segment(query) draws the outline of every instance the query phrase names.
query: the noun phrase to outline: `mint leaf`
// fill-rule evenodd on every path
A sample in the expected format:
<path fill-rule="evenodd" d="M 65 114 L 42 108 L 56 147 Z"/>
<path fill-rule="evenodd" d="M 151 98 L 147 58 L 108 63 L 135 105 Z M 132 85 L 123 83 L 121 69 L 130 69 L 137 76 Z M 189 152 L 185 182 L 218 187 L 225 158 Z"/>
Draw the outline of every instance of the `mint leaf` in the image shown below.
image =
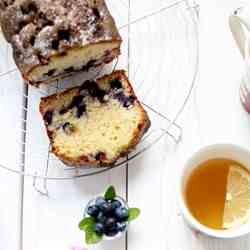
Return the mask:
<path fill-rule="evenodd" d="M 92 227 L 93 227 L 93 226 L 95 222 L 94 218 L 90 217 L 85 217 L 79 224 L 78 226 L 80 230 L 82 230 L 86 231 L 88 229 L 86 228 Z"/>
<path fill-rule="evenodd" d="M 104 196 L 105 198 L 105 199 L 109 200 L 113 200 L 116 196 L 116 194 L 114 186 L 110 186 L 106 191 Z"/>
<path fill-rule="evenodd" d="M 88 227 L 87 226 L 85 233 L 85 240 L 86 244 L 95 244 L 101 241 L 103 237 L 102 235 L 98 234 L 94 231 L 92 226 Z"/>
<path fill-rule="evenodd" d="M 128 216 L 128 221 L 131 221 L 137 218 L 140 214 L 140 209 L 136 208 L 129 208 L 128 210 L 129 218 Z"/>

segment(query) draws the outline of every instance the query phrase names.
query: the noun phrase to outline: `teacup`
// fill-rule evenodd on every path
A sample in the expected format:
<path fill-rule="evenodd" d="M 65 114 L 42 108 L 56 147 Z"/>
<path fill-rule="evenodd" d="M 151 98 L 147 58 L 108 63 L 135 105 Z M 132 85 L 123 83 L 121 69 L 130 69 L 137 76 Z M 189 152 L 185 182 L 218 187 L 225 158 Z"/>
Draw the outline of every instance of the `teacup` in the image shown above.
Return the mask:
<path fill-rule="evenodd" d="M 186 162 L 179 180 L 179 189 L 178 196 L 179 206 L 184 219 L 190 227 L 196 231 L 200 232 L 211 237 L 220 238 L 224 239 L 233 238 L 245 235 L 250 233 L 250 221 L 235 228 L 224 230 L 218 230 L 212 229 L 202 224 L 194 217 L 190 211 L 186 202 L 185 193 L 185 188 L 188 180 L 193 171 L 198 168 L 200 164 L 207 161 L 207 160 L 219 158 L 230 159 L 240 163 L 250 170 L 250 151 L 237 145 L 229 144 L 215 144 L 202 148 L 191 156 Z"/>

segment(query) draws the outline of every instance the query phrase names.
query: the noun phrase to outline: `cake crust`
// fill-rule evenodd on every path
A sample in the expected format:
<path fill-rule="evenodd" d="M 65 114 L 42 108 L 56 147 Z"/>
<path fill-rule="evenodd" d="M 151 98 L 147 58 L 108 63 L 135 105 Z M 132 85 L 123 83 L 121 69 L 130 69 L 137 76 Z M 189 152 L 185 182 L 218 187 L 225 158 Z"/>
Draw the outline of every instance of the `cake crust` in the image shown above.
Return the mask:
<path fill-rule="evenodd" d="M 0 21 L 3 33 L 6 39 L 12 46 L 15 61 L 23 76 L 26 80 L 32 83 L 37 84 L 30 76 L 30 73 L 36 68 L 43 65 L 48 65 L 53 58 L 64 57 L 72 51 L 92 45 L 110 43 L 116 43 L 116 51 L 113 56 L 106 60 L 107 62 L 111 61 L 120 54 L 119 48 L 120 48 L 121 39 L 113 19 L 109 12 L 104 0 L 0 0 Z"/>
<path fill-rule="evenodd" d="M 60 147 L 55 144 L 55 131 L 51 130 L 51 129 L 48 123 L 45 118 L 45 124 L 46 130 L 52 146 L 52 152 L 61 160 L 66 164 L 72 166 L 109 166 L 116 162 L 119 158 L 128 155 L 136 146 L 139 142 L 143 135 L 146 133 L 150 126 L 150 122 L 149 118 L 147 114 L 136 97 L 134 92 L 123 70 L 119 70 L 114 72 L 110 75 L 106 75 L 101 78 L 96 80 L 98 85 L 104 82 L 109 82 L 114 79 L 118 79 L 123 82 L 123 84 L 126 89 L 126 96 L 133 96 L 133 107 L 135 107 L 138 113 L 138 118 L 135 125 L 132 129 L 131 136 L 124 146 L 122 144 L 122 149 L 117 152 L 111 157 L 106 157 L 105 152 L 101 152 L 93 157 L 84 153 L 77 156 L 78 157 L 73 157 L 62 151 Z M 62 103 L 57 104 L 67 96 L 74 96 L 79 94 L 79 90 L 82 87 L 75 87 L 67 90 L 63 92 L 46 97 L 41 99 L 40 108 L 40 112 L 44 118 L 47 111 L 54 109 L 56 105 L 62 106 Z"/>

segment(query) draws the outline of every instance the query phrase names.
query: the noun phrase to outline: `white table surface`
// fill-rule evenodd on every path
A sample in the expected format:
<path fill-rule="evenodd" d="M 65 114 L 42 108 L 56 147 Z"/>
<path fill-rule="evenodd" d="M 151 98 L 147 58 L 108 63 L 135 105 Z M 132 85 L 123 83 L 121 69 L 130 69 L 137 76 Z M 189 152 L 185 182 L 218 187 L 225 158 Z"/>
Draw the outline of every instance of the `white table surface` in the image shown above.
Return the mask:
<path fill-rule="evenodd" d="M 181 142 L 177 145 L 168 140 L 159 142 L 147 155 L 142 156 L 135 162 L 129 163 L 129 168 L 120 168 L 97 176 L 71 181 L 49 182 L 50 197 L 44 197 L 33 189 L 31 178 L 23 178 L 0 169 L 0 250 L 68 250 L 71 245 L 80 245 L 83 241 L 83 233 L 78 230 L 77 226 L 85 203 L 93 196 L 101 192 L 110 184 L 115 185 L 120 195 L 127 196 L 131 206 L 139 206 L 142 211 L 140 218 L 134 222 L 127 235 L 113 242 L 105 242 L 90 249 L 129 250 L 244 250 L 250 249 L 250 237 L 248 236 L 233 240 L 218 240 L 209 238 L 193 232 L 185 225 L 179 212 L 176 197 L 177 182 L 184 161 L 193 151 L 204 145 L 219 142 L 231 142 L 250 148 L 250 116 L 244 112 L 240 103 L 238 92 L 240 80 L 244 67 L 241 57 L 233 41 L 228 25 L 228 17 L 231 11 L 248 1 L 228 0 L 200 0 L 199 26 L 200 34 L 200 62 L 199 73 L 195 89 L 179 121 L 183 128 L 183 137 Z M 14 123 L 19 116 L 17 107 L 21 102 L 20 96 L 12 92 L 11 101 L 5 94 L 0 92 L 1 98 L 5 98 L 10 107 L 11 123 L 6 125 L 6 129 L 15 129 Z M 141 1 L 124 0 L 120 3 L 128 7 L 133 5 L 133 16 L 140 12 Z M 15 138 L 0 131 L 0 139 L 14 145 Z M 5 152 L 6 157 L 13 165 L 17 159 L 9 152 Z M 124 18 L 128 17 L 128 12 L 120 14 Z M 6 112 L 1 106 L 0 112 Z M 21 149 L 13 147 L 16 152 Z"/>

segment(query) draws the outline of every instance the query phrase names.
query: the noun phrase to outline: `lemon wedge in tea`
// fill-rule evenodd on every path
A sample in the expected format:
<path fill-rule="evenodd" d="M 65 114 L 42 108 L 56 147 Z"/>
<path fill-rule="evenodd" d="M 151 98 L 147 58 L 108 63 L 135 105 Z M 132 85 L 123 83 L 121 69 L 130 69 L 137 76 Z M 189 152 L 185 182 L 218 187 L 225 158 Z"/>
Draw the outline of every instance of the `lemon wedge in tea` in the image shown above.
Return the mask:
<path fill-rule="evenodd" d="M 227 180 L 227 184 L 225 202 L 223 218 L 223 228 L 228 229 L 242 225 L 250 220 L 250 172 L 242 167 L 238 165 L 231 165 L 229 169 Z"/>

